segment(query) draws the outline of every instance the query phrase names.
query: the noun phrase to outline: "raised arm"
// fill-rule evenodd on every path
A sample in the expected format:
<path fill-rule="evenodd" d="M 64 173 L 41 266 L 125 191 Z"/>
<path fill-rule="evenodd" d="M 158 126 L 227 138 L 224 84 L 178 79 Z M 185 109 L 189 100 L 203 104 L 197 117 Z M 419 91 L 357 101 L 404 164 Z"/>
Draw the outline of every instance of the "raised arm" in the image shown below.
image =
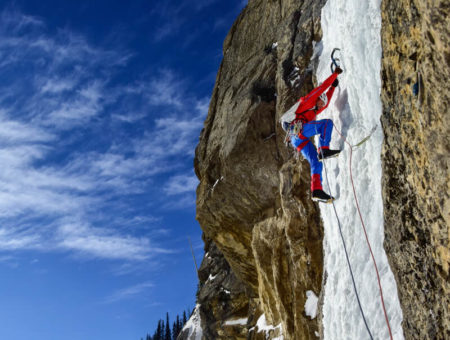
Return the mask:
<path fill-rule="evenodd" d="M 310 102 L 310 101 L 315 103 L 320 95 L 328 89 L 337 78 L 338 74 L 339 73 L 335 72 L 327 78 L 321 85 L 317 87 L 313 90 L 306 96 L 304 97 L 304 101 Z M 328 92 L 327 95 L 328 97 Z"/>
<path fill-rule="evenodd" d="M 307 95 L 299 99 L 299 105 L 296 111 L 296 118 L 301 120 L 302 114 L 304 117 L 305 112 L 309 111 L 315 107 L 318 97 L 323 93 L 329 88 L 330 88 L 327 93 L 328 102 L 326 106 L 315 112 L 317 114 L 323 111 L 323 109 L 327 107 L 334 92 L 335 87 L 337 86 L 338 82 L 337 78 L 340 73 L 342 73 L 342 68 L 337 67 L 334 73 L 327 78 L 322 84 L 313 90 Z"/>

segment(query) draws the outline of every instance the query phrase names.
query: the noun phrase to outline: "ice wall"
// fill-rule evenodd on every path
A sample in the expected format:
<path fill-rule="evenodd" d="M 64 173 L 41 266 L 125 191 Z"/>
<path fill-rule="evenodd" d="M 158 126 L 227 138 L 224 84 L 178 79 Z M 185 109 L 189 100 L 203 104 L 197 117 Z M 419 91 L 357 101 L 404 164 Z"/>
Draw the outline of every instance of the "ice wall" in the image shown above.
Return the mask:
<path fill-rule="evenodd" d="M 380 117 L 382 110 L 380 97 L 381 85 L 380 73 L 381 61 L 381 44 L 380 37 L 381 17 L 379 0 L 329 0 L 322 11 L 323 49 L 317 74 L 317 79 L 322 82 L 330 73 L 330 55 L 334 47 L 341 48 L 341 63 L 344 73 L 339 76 L 340 84 L 329 107 L 319 118 L 331 118 L 337 127 L 352 145 L 363 139 L 377 125 L 376 131 L 368 141 L 353 151 L 352 169 L 354 182 L 362 214 L 381 277 L 381 282 L 387 311 L 394 339 L 404 339 L 401 326 L 402 314 L 397 294 L 396 282 L 390 269 L 383 246 L 384 227 L 383 222 L 383 206 L 381 192 L 381 149 L 383 138 Z M 374 339 L 389 339 L 388 330 L 382 308 L 376 274 L 356 206 L 350 176 L 349 163 L 350 149 L 335 129 L 330 147 L 344 149 L 339 158 L 327 160 L 325 164 L 331 188 L 328 188 L 324 172 L 325 191 L 329 191 L 338 198 L 335 204 L 340 221 L 350 258 L 360 299 L 369 327 Z M 338 224 L 332 205 L 321 204 L 321 211 L 325 224 L 324 250 L 325 254 L 325 269 L 327 273 L 323 311 L 324 339 L 368 339 L 369 337 L 359 310 L 339 233 Z"/>

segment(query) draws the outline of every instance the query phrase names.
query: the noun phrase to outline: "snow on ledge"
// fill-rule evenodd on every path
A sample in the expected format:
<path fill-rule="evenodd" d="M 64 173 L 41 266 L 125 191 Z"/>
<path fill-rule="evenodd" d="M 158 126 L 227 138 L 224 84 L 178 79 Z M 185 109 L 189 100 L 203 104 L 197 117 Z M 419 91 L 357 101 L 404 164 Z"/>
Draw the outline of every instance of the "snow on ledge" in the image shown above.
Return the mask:
<path fill-rule="evenodd" d="M 318 298 L 313 291 L 309 290 L 306 292 L 307 300 L 304 307 L 306 315 L 313 319 L 317 316 L 317 312 Z"/>
<path fill-rule="evenodd" d="M 224 325 L 226 326 L 241 325 L 246 325 L 248 320 L 247 318 L 243 318 L 239 319 L 229 320 L 225 321 Z"/>
<path fill-rule="evenodd" d="M 283 337 L 282 332 L 281 322 L 278 326 L 268 325 L 266 319 L 265 314 L 262 314 L 258 320 L 256 326 L 249 329 L 249 332 L 254 331 L 256 327 L 257 329 L 257 333 L 264 332 L 266 333 L 273 330 L 274 331 L 278 329 L 280 334 L 281 334 L 278 338 L 273 338 L 273 340 L 284 340 L 284 335 Z"/>

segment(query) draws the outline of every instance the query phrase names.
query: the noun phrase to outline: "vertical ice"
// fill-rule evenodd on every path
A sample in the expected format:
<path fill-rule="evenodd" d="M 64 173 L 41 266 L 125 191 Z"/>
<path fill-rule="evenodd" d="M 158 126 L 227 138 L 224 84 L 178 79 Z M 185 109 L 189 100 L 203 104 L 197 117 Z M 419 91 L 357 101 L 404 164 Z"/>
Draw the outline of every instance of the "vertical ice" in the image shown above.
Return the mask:
<path fill-rule="evenodd" d="M 404 338 L 401 326 L 402 314 L 397 294 L 396 284 L 383 247 L 384 232 L 383 217 L 383 204 L 381 190 L 381 149 L 383 138 L 380 120 L 382 109 L 380 97 L 381 83 L 380 73 L 381 61 L 381 48 L 380 33 L 381 23 L 380 0 L 329 0 L 322 10 L 323 47 L 317 78 L 321 82 L 330 74 L 330 55 L 334 47 L 341 48 L 341 64 L 344 72 L 339 78 L 340 84 L 328 109 L 318 119 L 332 118 L 336 126 L 346 137 L 353 144 L 362 139 L 375 125 L 379 125 L 373 136 L 364 144 L 353 152 L 352 168 L 358 198 L 380 274 L 387 311 L 395 340 Z M 381 304 L 375 269 L 372 262 L 354 200 L 349 171 L 349 150 L 338 133 L 334 130 L 331 148 L 345 148 L 338 158 L 327 160 L 325 164 L 331 188 L 328 188 L 324 177 L 324 189 L 337 196 L 336 207 L 340 218 L 362 305 L 366 318 L 374 339 L 390 339 Z M 358 307 L 339 234 L 337 222 L 332 205 L 321 204 L 321 211 L 325 224 L 325 269 L 327 273 L 323 311 L 324 335 L 325 339 L 369 339 Z"/>

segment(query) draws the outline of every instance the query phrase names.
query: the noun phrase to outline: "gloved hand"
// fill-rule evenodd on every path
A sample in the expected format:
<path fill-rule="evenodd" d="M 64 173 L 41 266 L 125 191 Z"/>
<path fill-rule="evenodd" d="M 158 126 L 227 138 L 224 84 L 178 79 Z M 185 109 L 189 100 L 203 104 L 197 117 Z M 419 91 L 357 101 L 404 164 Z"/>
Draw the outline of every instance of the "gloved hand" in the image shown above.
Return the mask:
<path fill-rule="evenodd" d="M 339 67 L 336 67 L 334 72 L 338 74 L 340 74 L 344 71 Z"/>
<path fill-rule="evenodd" d="M 336 87 L 337 87 L 339 83 L 338 79 L 335 79 L 331 86 Z"/>

